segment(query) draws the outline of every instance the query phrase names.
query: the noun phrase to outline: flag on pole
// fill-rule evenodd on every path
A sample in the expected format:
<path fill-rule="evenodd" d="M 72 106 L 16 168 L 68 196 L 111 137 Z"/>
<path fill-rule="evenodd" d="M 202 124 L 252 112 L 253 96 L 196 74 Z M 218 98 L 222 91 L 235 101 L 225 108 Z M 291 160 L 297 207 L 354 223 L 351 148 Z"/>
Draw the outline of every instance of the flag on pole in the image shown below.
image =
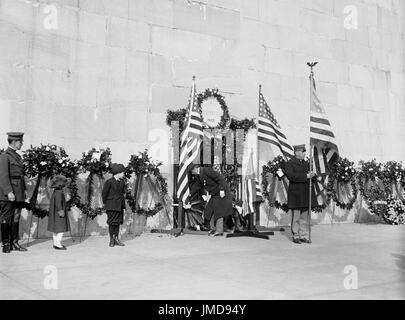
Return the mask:
<path fill-rule="evenodd" d="M 262 163 L 266 164 L 278 156 L 282 156 L 286 161 L 293 157 L 294 153 L 293 147 L 289 144 L 286 136 L 283 132 L 279 124 L 267 103 L 261 91 L 261 87 L 260 85 L 259 98 L 258 145 L 259 164 Z M 279 177 L 268 177 L 269 181 L 269 189 L 267 190 L 270 194 L 271 202 L 277 201 L 282 204 L 287 204 L 287 199 L 288 181 L 286 177 L 283 173 L 280 173 Z"/>
<path fill-rule="evenodd" d="M 322 181 L 314 183 L 315 192 L 319 205 L 326 203 L 326 186 L 328 179 L 328 175 L 330 171 L 330 168 L 339 156 L 338 146 L 337 145 L 335 136 L 332 130 L 331 124 L 327 117 L 325 110 L 318 96 L 314 76 L 311 72 L 310 81 L 311 90 L 310 97 L 311 95 L 310 108 L 310 144 L 312 152 L 313 165 L 314 171 L 317 175 L 322 176 Z"/>
<path fill-rule="evenodd" d="M 270 109 L 263 95 L 260 90 L 259 95 L 258 139 L 259 145 L 259 159 L 269 161 L 280 155 L 287 159 L 293 157 L 294 151 L 290 144 L 288 144 L 286 137 Z"/>
<path fill-rule="evenodd" d="M 310 108 L 311 112 L 310 121 L 310 143 L 313 150 L 314 171 L 319 175 L 325 175 L 329 173 L 330 166 L 336 161 L 339 156 L 339 153 L 335 137 L 330 122 L 327 117 L 325 110 L 317 94 L 315 80 L 312 73 L 310 77 L 311 87 L 311 104 Z"/>
<path fill-rule="evenodd" d="M 245 175 L 244 183 L 245 195 L 244 203 L 245 205 L 245 212 L 250 212 L 248 213 L 254 212 L 254 203 L 263 201 L 263 198 L 261 188 L 259 182 L 255 173 L 253 159 L 253 152 L 250 152 L 249 159 Z"/>
<path fill-rule="evenodd" d="M 177 194 L 178 200 L 187 203 L 190 194 L 189 185 L 188 169 L 190 165 L 194 163 L 194 161 L 200 157 L 200 149 L 203 136 L 203 125 L 201 113 L 198 106 L 195 81 L 193 77 L 193 84 L 191 90 L 189 101 L 187 120 L 186 126 L 182 135 L 181 141 L 179 170 L 178 179 L 178 185 Z"/>

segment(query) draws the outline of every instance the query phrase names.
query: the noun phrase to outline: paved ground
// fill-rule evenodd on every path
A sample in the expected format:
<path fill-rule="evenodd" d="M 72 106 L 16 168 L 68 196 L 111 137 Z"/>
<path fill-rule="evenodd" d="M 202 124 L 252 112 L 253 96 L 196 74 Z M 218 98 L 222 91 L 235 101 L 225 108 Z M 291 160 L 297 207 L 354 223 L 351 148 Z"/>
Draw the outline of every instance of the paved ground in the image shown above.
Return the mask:
<path fill-rule="evenodd" d="M 278 233 L 268 241 L 248 238 L 224 239 L 205 236 L 187 235 L 176 238 L 169 235 L 145 234 L 135 238 L 126 240 L 126 247 L 108 248 L 108 237 L 88 237 L 80 244 L 67 238 L 68 251 L 53 251 L 51 240 L 37 240 L 32 243 L 27 253 L 0 254 L 0 299 L 193 299 L 386 299 L 405 299 L 405 228 L 383 225 L 345 224 L 330 226 L 317 226 L 313 228 L 313 245 L 295 245 L 288 240 L 288 233 Z M 348 290 L 344 288 L 345 277 L 344 268 L 349 265 L 356 266 L 358 274 L 358 290 Z M 58 289 L 44 289 L 44 282 L 49 284 L 49 274 L 44 274 L 46 266 L 56 266 L 58 278 Z"/>

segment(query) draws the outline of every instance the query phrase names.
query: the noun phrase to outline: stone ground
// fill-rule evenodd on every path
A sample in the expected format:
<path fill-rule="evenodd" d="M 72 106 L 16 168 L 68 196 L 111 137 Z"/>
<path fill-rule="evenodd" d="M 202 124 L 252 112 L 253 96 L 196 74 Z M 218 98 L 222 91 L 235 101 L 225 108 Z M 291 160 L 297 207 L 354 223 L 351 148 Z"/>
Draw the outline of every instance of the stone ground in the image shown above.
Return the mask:
<path fill-rule="evenodd" d="M 34 240 L 30 245 L 28 253 L 0 254 L 0 299 L 156 299 L 160 300 L 177 299 L 247 299 L 405 299 L 405 228 L 385 225 L 342 224 L 313 227 L 313 245 L 296 245 L 289 241 L 289 233 L 278 233 L 268 241 L 259 239 L 245 238 L 227 239 L 193 235 L 185 235 L 177 238 L 167 235 L 145 233 L 138 237 L 125 239 L 126 247 L 108 248 L 108 237 L 95 236 L 84 239 L 81 243 L 66 238 L 67 252 L 53 250 L 51 239 Z M 348 290 L 344 289 L 344 268 L 349 265 L 356 266 L 358 271 L 358 290 Z M 49 265 L 56 266 L 58 274 L 58 290 L 44 289 L 45 269 Z"/>

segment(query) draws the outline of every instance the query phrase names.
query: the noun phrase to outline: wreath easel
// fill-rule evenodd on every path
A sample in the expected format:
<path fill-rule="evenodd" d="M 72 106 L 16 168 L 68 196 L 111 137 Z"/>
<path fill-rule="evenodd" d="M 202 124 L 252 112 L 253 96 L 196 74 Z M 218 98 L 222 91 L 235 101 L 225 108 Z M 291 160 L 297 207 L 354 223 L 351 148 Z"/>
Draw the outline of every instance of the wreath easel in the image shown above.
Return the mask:
<path fill-rule="evenodd" d="M 167 185 L 166 181 L 161 174 L 159 168 L 162 164 L 161 162 L 156 163 L 148 156 L 148 150 L 145 151 L 136 155 L 132 155 L 124 175 L 127 182 L 127 193 L 126 198 L 131 209 L 131 223 L 129 227 L 129 233 L 131 233 L 132 225 L 134 220 L 132 216 L 136 213 L 146 217 L 151 217 L 155 215 L 163 209 L 164 210 L 170 224 L 171 224 L 170 217 L 167 209 L 167 205 L 165 197 L 167 196 Z M 143 209 L 138 203 L 140 196 L 140 190 L 144 189 L 143 187 L 146 182 L 155 195 L 158 195 L 158 201 L 152 209 Z M 128 186 L 130 178 L 134 174 L 136 180 L 133 192 Z M 151 175 L 155 176 L 156 182 L 152 181 Z"/>
<path fill-rule="evenodd" d="M 93 148 L 86 153 L 83 153 L 82 158 L 78 163 L 80 167 L 82 172 L 89 172 L 89 175 L 86 180 L 86 184 L 88 187 L 86 191 L 86 196 L 84 204 L 80 202 L 76 205 L 82 212 L 86 216 L 84 226 L 84 230 L 80 236 L 80 243 L 83 237 L 86 233 L 88 218 L 90 217 L 93 221 L 98 215 L 102 215 L 103 211 L 101 207 L 94 209 L 92 207 L 92 200 L 94 177 L 98 177 L 102 186 L 104 181 L 104 174 L 110 172 L 111 164 L 111 152 L 109 148 L 97 150 Z"/>

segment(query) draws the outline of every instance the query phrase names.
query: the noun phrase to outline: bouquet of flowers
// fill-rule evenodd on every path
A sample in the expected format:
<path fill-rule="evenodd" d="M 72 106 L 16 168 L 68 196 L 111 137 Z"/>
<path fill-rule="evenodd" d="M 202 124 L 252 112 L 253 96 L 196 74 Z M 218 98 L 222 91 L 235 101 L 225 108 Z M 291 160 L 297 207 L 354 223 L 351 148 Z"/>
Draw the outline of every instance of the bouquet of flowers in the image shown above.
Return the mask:
<path fill-rule="evenodd" d="M 390 195 L 387 200 L 387 209 L 384 216 L 385 221 L 390 224 L 395 225 L 400 225 L 405 224 L 405 205 L 403 201 L 392 195 Z"/>
<path fill-rule="evenodd" d="M 350 161 L 346 158 L 339 158 L 334 164 L 331 169 L 331 177 L 337 181 L 337 182 L 346 183 L 352 182 L 357 172 L 354 166 L 354 163 Z"/>
<path fill-rule="evenodd" d="M 40 144 L 42 145 L 38 147 L 32 147 L 24 152 L 23 158 L 25 174 L 29 177 L 34 177 L 38 175 L 51 177 L 55 172 L 56 168 L 60 167 L 59 159 L 61 161 L 60 150 L 56 145 L 47 144 L 49 145 L 44 145 Z"/>
<path fill-rule="evenodd" d="M 382 174 L 381 172 L 382 168 L 382 164 L 381 163 L 377 163 L 376 159 L 371 160 L 373 161 L 360 161 L 359 166 L 360 164 L 360 169 L 358 174 L 359 178 L 360 179 L 366 181 L 376 181 L 376 179 L 380 179 L 382 178 Z"/>
<path fill-rule="evenodd" d="M 401 182 L 404 177 L 404 171 L 402 167 L 402 163 L 401 163 L 394 161 L 390 161 L 383 165 L 382 176 L 383 180 L 387 183 L 394 183 Z"/>
<path fill-rule="evenodd" d="M 89 172 L 92 174 L 96 174 L 101 175 L 105 172 L 109 172 L 111 167 L 111 152 L 109 148 L 103 149 L 98 150 L 93 148 L 87 152 L 83 152 L 82 157 L 78 162 L 78 166 L 79 165 L 83 172 Z"/>

